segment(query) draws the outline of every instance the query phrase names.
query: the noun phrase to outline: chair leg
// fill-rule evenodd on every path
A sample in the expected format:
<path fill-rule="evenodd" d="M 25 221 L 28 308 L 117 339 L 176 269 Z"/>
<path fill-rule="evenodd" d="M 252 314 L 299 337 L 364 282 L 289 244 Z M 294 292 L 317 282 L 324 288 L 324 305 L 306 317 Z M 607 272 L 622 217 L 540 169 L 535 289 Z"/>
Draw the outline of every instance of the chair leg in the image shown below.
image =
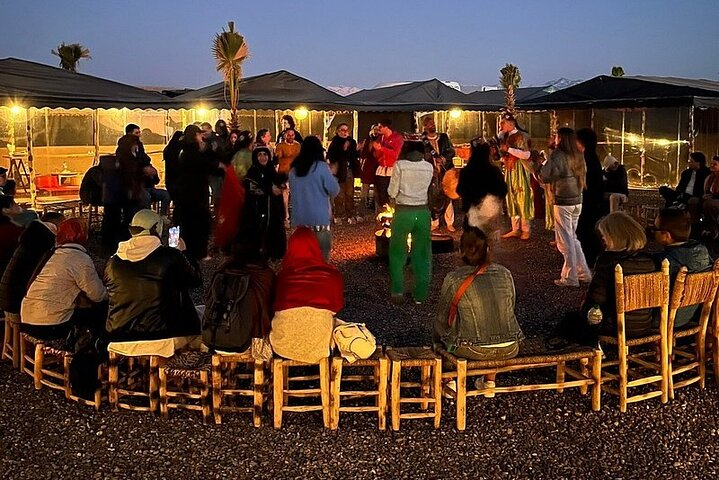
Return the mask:
<path fill-rule="evenodd" d="M 700 389 L 705 389 L 706 366 L 705 361 L 706 363 L 706 339 L 705 335 L 699 332 L 696 339 L 696 352 L 698 364 L 699 381 L 699 385 Z"/>
<path fill-rule="evenodd" d="M 34 385 L 36 390 L 40 390 L 42 387 L 42 383 L 43 375 L 42 371 L 44 360 L 44 353 L 42 349 L 42 345 L 38 344 L 35 345 L 33 374 L 34 381 Z"/>
<path fill-rule="evenodd" d="M 441 403 L 442 399 L 442 362 L 440 358 L 436 358 L 433 367 L 433 388 L 432 388 L 434 396 L 434 428 L 437 429 L 440 427 L 441 419 L 441 413 L 442 407 Z"/>
<path fill-rule="evenodd" d="M 589 360 L 587 358 L 583 358 L 579 360 L 580 368 L 580 372 L 584 378 L 589 378 L 588 368 L 588 364 Z M 580 394 L 585 396 L 588 392 L 588 385 L 584 384 L 580 386 Z"/>
<path fill-rule="evenodd" d="M 72 394 L 71 389 L 69 374 L 70 374 L 70 369 L 71 357 L 64 355 L 63 358 L 63 382 L 65 398 L 69 400 Z"/>
<path fill-rule="evenodd" d="M 332 366 L 331 370 L 332 374 L 331 385 L 331 429 L 338 429 L 341 401 L 341 397 L 340 393 L 341 389 L 341 382 L 343 366 L 342 364 L 343 360 L 342 358 L 332 357 Z"/>
<path fill-rule="evenodd" d="M 564 391 L 563 384 L 565 380 L 565 369 L 566 365 L 564 361 L 560 361 L 557 363 L 556 374 L 556 382 L 559 386 L 557 388 L 557 393 L 563 393 Z"/>
<path fill-rule="evenodd" d="M 220 425 L 222 420 L 221 406 L 222 396 L 221 392 L 222 384 L 221 365 L 220 358 L 216 355 L 212 355 L 212 404 L 215 424 Z"/>
<path fill-rule="evenodd" d="M 430 382 L 431 366 L 427 365 L 428 366 L 421 366 L 421 398 L 430 398 Z M 427 410 L 429 403 L 425 401 L 421 401 L 421 406 L 422 410 Z"/>
<path fill-rule="evenodd" d="M 210 411 L 209 388 L 209 379 L 208 372 L 204 370 L 200 372 L 201 390 L 201 404 L 203 419 L 203 423 L 207 423 L 210 417 Z"/>
<path fill-rule="evenodd" d="M 97 372 L 98 387 L 95 391 L 94 396 L 94 406 L 96 411 L 100 410 L 102 399 L 102 374 L 103 372 L 102 365 L 98 365 Z"/>
<path fill-rule="evenodd" d="M 387 391 L 389 372 L 389 360 L 385 357 L 381 357 L 379 360 L 378 403 L 378 415 L 379 429 L 383 431 L 386 427 L 387 401 Z"/>
<path fill-rule="evenodd" d="M 9 349 L 13 347 L 10 344 L 12 340 L 11 335 L 11 327 L 10 322 L 6 317 L 4 324 L 4 331 L 3 340 L 2 353 L 0 359 L 4 360 L 7 356 L 11 359 Z"/>
<path fill-rule="evenodd" d="M 602 368 L 602 355 L 601 351 L 596 351 L 592 363 L 592 378 L 594 382 L 592 389 L 592 409 L 595 411 L 599 411 L 601 407 L 602 376 L 601 372 Z"/>
<path fill-rule="evenodd" d="M 263 397 L 264 379 L 264 363 L 261 361 L 254 361 L 254 373 L 253 396 L 253 425 L 256 427 L 260 427 L 262 422 L 262 414 L 264 395 Z"/>
<path fill-rule="evenodd" d="M 281 428 L 284 399 L 283 389 L 285 384 L 284 377 L 284 368 L 282 364 L 282 359 L 277 358 L 273 360 L 273 402 L 274 428 L 277 429 Z"/>
<path fill-rule="evenodd" d="M 330 379 L 329 358 L 323 358 L 319 364 L 320 386 L 323 420 L 323 424 L 325 428 L 330 428 L 332 419 L 331 410 L 330 387 Z"/>
<path fill-rule="evenodd" d="M 619 348 L 619 402 L 620 410 L 622 413 L 626 412 L 627 406 L 627 384 L 628 380 L 627 376 L 628 374 L 627 353 L 627 347 L 622 345 L 622 348 Z M 662 381 L 663 385 L 665 381 L 663 377 Z"/>
<path fill-rule="evenodd" d="M 168 404 L 167 389 L 167 377 L 165 368 L 160 368 L 158 372 L 159 382 L 159 393 L 160 413 L 162 417 L 166 419 L 168 415 Z"/>
<path fill-rule="evenodd" d="M 118 370 L 118 359 L 117 354 L 113 352 L 109 352 L 108 379 L 108 399 L 110 404 L 115 411 L 118 407 L 118 379 L 119 375 Z"/>
<path fill-rule="evenodd" d="M 457 430 L 461 431 L 465 430 L 466 426 L 467 378 L 467 361 L 464 359 L 459 359 L 456 365 L 456 426 Z"/>
<path fill-rule="evenodd" d="M 158 409 L 158 393 L 159 373 L 158 375 L 159 367 L 159 361 L 160 361 L 158 356 L 152 355 L 150 358 L 149 385 L 150 411 L 155 413 Z"/>
<path fill-rule="evenodd" d="M 671 384 L 673 390 L 672 374 L 668 355 L 669 349 L 666 342 L 660 341 L 661 366 L 662 374 L 661 390 L 662 392 L 661 399 L 662 403 L 667 403 L 669 398 L 670 384 Z"/>
<path fill-rule="evenodd" d="M 391 416 L 392 430 L 398 431 L 400 427 L 400 392 L 401 370 L 401 362 L 393 360 L 391 370 Z"/>
<path fill-rule="evenodd" d="M 18 369 L 20 365 L 20 350 L 19 346 L 20 342 L 20 327 L 18 323 L 17 325 L 11 326 L 11 330 L 12 340 L 11 338 L 12 346 L 12 360 L 13 368 Z"/>

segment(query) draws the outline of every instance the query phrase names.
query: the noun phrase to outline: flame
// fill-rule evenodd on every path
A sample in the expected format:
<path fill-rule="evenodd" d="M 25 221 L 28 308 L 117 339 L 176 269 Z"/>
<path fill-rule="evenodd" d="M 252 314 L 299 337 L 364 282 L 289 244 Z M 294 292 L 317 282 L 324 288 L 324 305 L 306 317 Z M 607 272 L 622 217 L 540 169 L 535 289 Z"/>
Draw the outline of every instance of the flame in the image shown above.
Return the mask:
<path fill-rule="evenodd" d="M 380 223 L 380 229 L 375 232 L 375 235 L 379 237 L 385 236 L 387 239 L 391 238 L 391 225 L 395 210 L 389 204 L 385 204 L 382 211 L 376 216 L 376 220 Z M 412 240 L 411 234 L 409 234 L 407 238 L 407 245 L 408 251 L 411 250 Z"/>

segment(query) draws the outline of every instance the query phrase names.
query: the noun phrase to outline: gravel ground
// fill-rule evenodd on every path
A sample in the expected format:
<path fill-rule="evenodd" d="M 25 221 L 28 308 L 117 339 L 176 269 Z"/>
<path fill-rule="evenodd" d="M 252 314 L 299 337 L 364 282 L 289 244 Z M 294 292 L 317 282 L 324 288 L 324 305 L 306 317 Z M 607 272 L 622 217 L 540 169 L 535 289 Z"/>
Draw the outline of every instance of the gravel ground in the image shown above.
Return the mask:
<path fill-rule="evenodd" d="M 319 414 L 287 414 L 280 431 L 274 431 L 266 415 L 262 428 L 254 429 L 247 415 L 227 415 L 223 426 L 203 425 L 199 414 L 173 411 L 167 421 L 148 414 L 127 412 L 113 413 L 106 407 L 99 413 L 63 399 L 57 392 L 34 390 L 28 377 L 15 372 L 4 361 L 0 366 L 0 477 L 11 479 L 68 478 L 480 478 L 715 478 L 719 471 L 719 393 L 711 374 L 705 392 L 692 387 L 678 391 L 676 399 L 663 406 L 657 399 L 630 405 L 627 414 L 619 414 L 617 400 L 605 393 L 601 412 L 591 412 L 589 399 L 575 391 L 526 393 L 469 400 L 467 430 L 460 433 L 454 429 L 454 404 L 444 399 L 442 427 L 435 431 L 427 421 L 403 421 L 401 432 L 377 431 L 375 417 L 363 414 L 343 414 L 338 432 L 324 431 Z M 457 263 L 455 254 L 434 255 L 432 297 L 423 305 L 392 306 L 388 300 L 387 266 L 374 258 L 373 225 L 363 224 L 336 228 L 332 260 L 345 273 L 347 305 L 340 318 L 366 323 L 381 344 L 398 346 L 428 344 L 442 277 Z M 578 306 L 582 292 L 558 288 L 550 282 L 558 276 L 562 257 L 547 244 L 552 237 L 537 223 L 532 241 L 503 241 L 496 250 L 495 260 L 511 268 L 516 282 L 518 320 L 528 336 L 545 335 L 556 322 L 559 313 Z M 205 266 L 209 273 L 214 266 L 211 262 Z"/>

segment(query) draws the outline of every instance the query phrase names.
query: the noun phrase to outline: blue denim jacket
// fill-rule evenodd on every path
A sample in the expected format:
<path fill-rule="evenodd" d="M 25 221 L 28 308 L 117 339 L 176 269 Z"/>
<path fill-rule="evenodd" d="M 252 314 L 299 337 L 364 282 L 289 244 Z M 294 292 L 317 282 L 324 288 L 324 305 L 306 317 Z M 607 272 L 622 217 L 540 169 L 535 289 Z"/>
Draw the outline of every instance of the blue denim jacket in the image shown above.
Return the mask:
<path fill-rule="evenodd" d="M 458 304 L 458 314 L 452 326 L 448 326 L 448 315 L 453 298 L 463 281 L 476 269 L 472 266 L 463 266 L 449 273 L 445 278 L 442 287 L 438 314 L 434 326 L 434 337 L 449 346 L 476 345 L 489 345 L 522 340 L 524 336 L 519 326 L 514 312 L 515 302 L 515 290 L 512 276 L 509 270 L 499 264 L 490 264 L 486 271 L 477 277 L 465 292 Z"/>

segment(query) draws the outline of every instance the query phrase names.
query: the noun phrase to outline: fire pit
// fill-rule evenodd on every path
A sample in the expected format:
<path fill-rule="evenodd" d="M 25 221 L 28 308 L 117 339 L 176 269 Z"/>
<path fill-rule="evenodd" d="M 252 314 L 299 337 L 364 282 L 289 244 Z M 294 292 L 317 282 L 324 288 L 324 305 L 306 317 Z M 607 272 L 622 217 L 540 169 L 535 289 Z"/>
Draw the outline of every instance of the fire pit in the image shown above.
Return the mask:
<path fill-rule="evenodd" d="M 389 252 L 389 241 L 391 237 L 391 224 L 394 212 L 394 209 L 388 205 L 384 205 L 383 210 L 376 216 L 377 220 L 380 224 L 380 228 L 375 233 L 376 256 L 380 258 L 388 258 Z M 449 235 L 432 233 L 431 236 L 432 254 L 450 253 L 454 251 L 454 239 Z M 410 234 L 407 240 L 409 250 L 411 250 L 411 245 L 412 239 Z"/>

